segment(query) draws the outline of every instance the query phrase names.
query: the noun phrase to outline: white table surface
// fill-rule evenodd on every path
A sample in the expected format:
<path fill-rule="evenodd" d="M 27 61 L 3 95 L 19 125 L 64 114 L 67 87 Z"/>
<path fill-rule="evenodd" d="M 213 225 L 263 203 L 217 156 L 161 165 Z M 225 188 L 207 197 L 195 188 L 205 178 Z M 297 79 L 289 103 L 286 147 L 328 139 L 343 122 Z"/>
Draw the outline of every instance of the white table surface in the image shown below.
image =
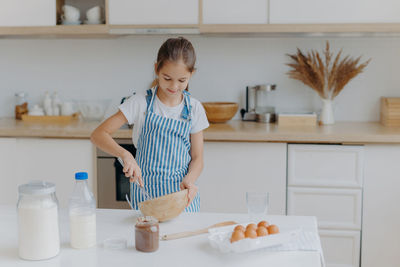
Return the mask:
<path fill-rule="evenodd" d="M 73 266 L 95 267 L 108 266 L 181 266 L 242 266 L 321 267 L 321 261 L 320 254 L 316 251 L 269 252 L 261 250 L 238 254 L 223 254 L 209 245 L 207 234 L 181 239 L 166 241 L 160 241 L 159 249 L 152 253 L 137 252 L 134 246 L 134 224 L 138 213 L 130 210 L 111 210 L 101 209 L 97 210 L 97 247 L 81 250 L 69 248 L 69 230 L 67 210 L 60 210 L 60 223 L 61 249 L 59 255 L 51 259 L 39 261 L 28 261 L 18 258 L 17 221 L 16 206 L 0 206 L 0 266 L 38 266 L 42 267 Z M 190 230 L 195 230 L 207 227 L 218 222 L 233 220 L 239 223 L 248 223 L 248 214 L 200 213 L 184 213 L 175 219 L 160 224 L 160 235 L 164 234 Z M 278 225 L 282 229 L 295 229 L 300 227 L 307 231 L 317 231 L 317 223 L 315 217 L 291 216 L 271 216 L 266 217 L 267 221 Z M 111 237 L 122 237 L 128 240 L 128 248 L 121 250 L 112 250 L 103 248 L 103 240 Z"/>

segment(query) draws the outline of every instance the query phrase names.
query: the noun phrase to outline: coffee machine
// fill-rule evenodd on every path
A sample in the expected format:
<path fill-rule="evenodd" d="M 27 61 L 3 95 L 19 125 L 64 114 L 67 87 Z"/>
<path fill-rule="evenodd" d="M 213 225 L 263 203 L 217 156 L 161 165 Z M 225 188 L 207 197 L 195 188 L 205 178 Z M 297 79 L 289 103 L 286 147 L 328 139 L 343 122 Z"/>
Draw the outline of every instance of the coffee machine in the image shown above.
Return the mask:
<path fill-rule="evenodd" d="M 261 84 L 263 85 L 249 86 L 246 87 L 246 108 L 240 111 L 243 121 L 271 122 L 275 122 L 276 115 L 275 112 L 275 98 L 276 84 Z"/>

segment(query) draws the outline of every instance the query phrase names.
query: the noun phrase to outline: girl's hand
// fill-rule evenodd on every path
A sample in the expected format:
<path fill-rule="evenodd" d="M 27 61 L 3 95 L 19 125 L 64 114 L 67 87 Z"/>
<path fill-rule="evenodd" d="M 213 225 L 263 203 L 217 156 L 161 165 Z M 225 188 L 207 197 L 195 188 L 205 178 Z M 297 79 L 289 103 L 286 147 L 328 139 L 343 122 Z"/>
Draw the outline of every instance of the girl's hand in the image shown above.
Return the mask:
<path fill-rule="evenodd" d="M 130 152 L 126 151 L 126 152 L 128 152 L 123 154 L 125 155 L 120 158 L 122 159 L 124 164 L 123 171 L 125 175 L 125 176 L 130 178 L 130 182 L 136 182 L 137 179 L 139 183 L 142 188 L 144 186 L 142 178 L 141 170 L 136 161 Z"/>
<path fill-rule="evenodd" d="M 198 191 L 198 187 L 193 183 L 190 182 L 185 179 L 183 179 L 181 185 L 180 183 L 180 188 L 181 190 L 188 189 L 188 202 L 187 206 L 189 206 L 193 200 L 196 195 Z"/>

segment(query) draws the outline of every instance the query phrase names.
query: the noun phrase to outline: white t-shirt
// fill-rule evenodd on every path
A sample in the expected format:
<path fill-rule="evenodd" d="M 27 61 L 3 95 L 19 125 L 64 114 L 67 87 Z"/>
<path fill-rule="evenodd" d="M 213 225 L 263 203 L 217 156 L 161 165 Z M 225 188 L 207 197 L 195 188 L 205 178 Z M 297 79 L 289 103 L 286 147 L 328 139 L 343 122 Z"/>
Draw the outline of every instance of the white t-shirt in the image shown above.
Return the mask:
<path fill-rule="evenodd" d="M 137 144 L 145 119 L 145 114 L 147 107 L 146 94 L 137 94 L 132 96 L 119 106 L 120 111 L 124 114 L 129 124 L 133 124 L 133 135 L 132 137 L 133 143 L 137 148 Z M 190 133 L 193 134 L 208 128 L 209 124 L 206 115 L 205 111 L 201 103 L 197 100 L 190 96 L 190 103 L 192 106 L 191 114 L 192 122 Z M 156 96 L 153 102 L 153 112 L 164 117 L 182 120 L 181 113 L 184 107 L 184 98 L 179 105 L 173 107 L 169 107 L 162 103 L 157 96 Z M 154 88 L 153 91 L 154 94 Z"/>

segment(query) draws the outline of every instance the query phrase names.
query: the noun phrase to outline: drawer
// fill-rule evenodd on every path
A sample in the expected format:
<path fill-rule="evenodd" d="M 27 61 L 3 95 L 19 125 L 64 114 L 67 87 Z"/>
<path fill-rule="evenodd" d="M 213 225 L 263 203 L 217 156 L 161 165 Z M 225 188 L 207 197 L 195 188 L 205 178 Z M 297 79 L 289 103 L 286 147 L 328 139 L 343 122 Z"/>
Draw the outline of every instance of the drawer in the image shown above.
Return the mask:
<path fill-rule="evenodd" d="M 288 185 L 305 186 L 342 187 L 361 188 L 363 183 L 363 146 L 324 145 L 298 145 L 292 144 L 288 146 Z"/>
<path fill-rule="evenodd" d="M 288 190 L 287 209 L 288 215 L 293 215 L 316 216 L 318 220 L 318 224 L 320 228 L 331 229 L 339 229 L 360 230 L 361 228 L 362 191 L 359 189 L 337 189 L 307 188 L 289 187 Z"/>
<path fill-rule="evenodd" d="M 325 260 L 326 266 L 329 267 L 359 267 L 360 261 L 360 231 L 340 231 L 324 230 L 320 230 L 319 232 L 321 239 L 321 243 Z"/>
<path fill-rule="evenodd" d="M 56 0 L 0 0 L 0 26 L 56 26 Z"/>
<path fill-rule="evenodd" d="M 158 24 L 162 25 L 165 24 L 198 24 L 198 18 L 199 8 L 198 0 L 176 0 L 172 1 L 158 0 L 109 0 L 109 23 L 115 25 L 135 25 Z"/>

